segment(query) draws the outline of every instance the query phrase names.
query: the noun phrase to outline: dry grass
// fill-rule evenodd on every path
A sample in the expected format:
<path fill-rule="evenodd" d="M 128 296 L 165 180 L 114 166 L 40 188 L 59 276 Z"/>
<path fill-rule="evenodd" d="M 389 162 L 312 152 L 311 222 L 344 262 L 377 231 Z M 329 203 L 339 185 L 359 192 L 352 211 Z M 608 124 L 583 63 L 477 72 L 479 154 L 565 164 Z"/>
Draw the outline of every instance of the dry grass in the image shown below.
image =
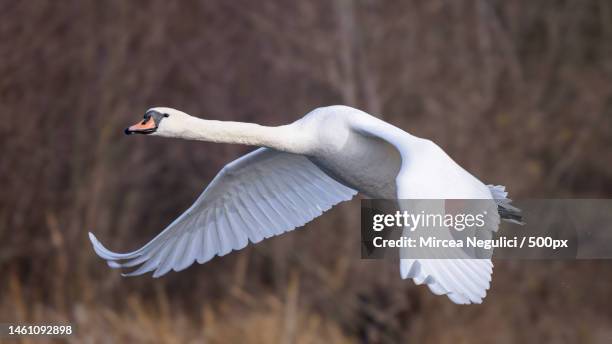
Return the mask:
<path fill-rule="evenodd" d="M 8 293 L 2 309 L 12 309 L 13 313 L 2 314 L 3 318 L 22 323 L 69 323 L 76 327 L 75 335 L 69 337 L 68 343 L 115 343 L 119 342 L 168 343 L 237 343 L 247 340 L 253 343 L 317 343 L 323 342 L 345 343 L 352 342 L 335 323 L 326 321 L 318 314 L 302 306 L 298 306 L 299 298 L 299 278 L 294 274 L 287 288 L 285 295 L 248 295 L 244 290 L 234 288 L 226 300 L 212 304 L 205 302 L 194 308 L 200 313 L 192 317 L 179 308 L 173 309 L 165 292 L 158 288 L 154 303 L 136 293 L 123 296 L 120 310 L 98 302 L 72 302 L 68 308 L 61 311 L 42 303 L 32 304 L 24 298 L 21 284 L 17 276 L 13 274 L 9 277 L 10 282 Z M 58 339 L 42 338 L 35 342 L 52 342 Z"/>

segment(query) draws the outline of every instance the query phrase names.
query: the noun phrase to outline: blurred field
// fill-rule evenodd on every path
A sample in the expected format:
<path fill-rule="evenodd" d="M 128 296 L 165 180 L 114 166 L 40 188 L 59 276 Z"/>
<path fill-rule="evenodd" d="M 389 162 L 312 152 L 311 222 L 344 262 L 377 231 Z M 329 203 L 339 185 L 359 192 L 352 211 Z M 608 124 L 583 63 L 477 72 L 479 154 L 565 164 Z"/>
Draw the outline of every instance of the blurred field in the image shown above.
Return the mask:
<path fill-rule="evenodd" d="M 344 0 L 297 2 L 265 1 L 141 1 L 0 1 L 0 322 L 68 322 L 78 327 L 73 343 L 157 342 L 174 343 L 259 343 L 384 342 L 461 343 L 496 342 L 612 343 L 612 263 L 605 261 L 556 262 L 518 261 L 496 263 L 492 287 L 483 305 L 460 307 L 400 278 L 396 263 L 359 260 L 359 200 L 342 205 L 299 230 L 164 278 L 122 278 L 95 256 L 86 235 L 91 230 L 112 250 L 131 250 L 146 242 L 190 205 L 221 167 L 252 148 L 153 138 L 123 136 L 122 130 L 153 106 L 171 106 L 208 119 L 247 121 L 269 125 L 288 124 L 319 105 L 346 104 L 364 109 L 416 135 L 433 139 L 466 168 L 486 182 L 507 185 L 512 197 L 611 197 L 612 189 L 612 5 L 608 0 L 577 1 L 404 1 L 400 3 Z"/>

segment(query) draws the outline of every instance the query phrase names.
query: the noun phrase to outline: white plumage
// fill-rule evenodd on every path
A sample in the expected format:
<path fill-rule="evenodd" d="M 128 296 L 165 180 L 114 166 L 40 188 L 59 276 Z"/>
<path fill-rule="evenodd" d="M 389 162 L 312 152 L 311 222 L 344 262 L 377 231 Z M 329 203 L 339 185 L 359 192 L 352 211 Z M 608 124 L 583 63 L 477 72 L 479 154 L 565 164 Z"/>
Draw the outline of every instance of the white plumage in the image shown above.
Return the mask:
<path fill-rule="evenodd" d="M 222 256 L 234 250 L 242 249 L 250 242 L 254 243 L 304 225 L 338 203 L 352 198 L 357 192 L 330 178 L 305 157 L 266 148 L 261 148 L 225 166 L 191 207 L 173 222 L 161 233 L 142 248 L 131 253 L 117 254 L 105 249 L 90 232 L 90 238 L 98 255 L 107 260 L 112 267 L 131 267 L 142 264 L 138 269 L 125 275 L 138 275 L 155 270 L 153 277 L 158 277 L 172 270 L 179 271 L 185 269 L 196 261 L 202 265 L 217 255 Z M 118 260 L 126 261 L 119 265 Z"/>
<path fill-rule="evenodd" d="M 216 256 L 222 256 L 245 246 L 299 227 L 317 217 L 337 203 L 351 199 L 358 191 L 371 198 L 412 199 L 496 199 L 494 204 L 511 208 L 503 187 L 486 186 L 458 165 L 431 141 L 415 137 L 392 125 L 359 110 L 345 106 L 331 106 L 316 109 L 294 123 L 278 127 L 267 127 L 246 123 L 212 121 L 200 119 L 171 108 L 155 108 L 148 110 L 144 121 L 125 130 L 160 136 L 217 142 L 248 144 L 262 147 L 226 165 L 199 197 L 193 205 L 146 245 L 136 251 L 120 254 L 106 249 L 91 232 L 90 239 L 97 254 L 113 268 L 137 267 L 134 271 L 124 274 L 130 276 L 153 272 L 154 277 L 162 276 L 171 270 L 180 271 L 196 262 L 204 263 Z M 492 264 L 489 259 L 400 259 L 401 278 L 411 278 L 418 284 L 424 283 L 436 294 L 445 294 L 455 303 L 480 303 L 485 296 L 491 280 Z"/>

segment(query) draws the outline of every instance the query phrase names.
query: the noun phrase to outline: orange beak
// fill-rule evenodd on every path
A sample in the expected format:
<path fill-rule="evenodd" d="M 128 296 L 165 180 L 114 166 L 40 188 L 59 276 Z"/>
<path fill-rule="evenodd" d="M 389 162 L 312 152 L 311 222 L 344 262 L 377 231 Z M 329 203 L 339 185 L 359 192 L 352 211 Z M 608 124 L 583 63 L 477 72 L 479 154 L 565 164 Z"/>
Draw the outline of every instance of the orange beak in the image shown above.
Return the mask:
<path fill-rule="evenodd" d="M 156 124 L 154 119 L 150 116 L 149 118 L 131 126 L 125 129 L 125 135 L 129 135 L 134 133 L 147 134 L 154 132 L 156 128 Z"/>

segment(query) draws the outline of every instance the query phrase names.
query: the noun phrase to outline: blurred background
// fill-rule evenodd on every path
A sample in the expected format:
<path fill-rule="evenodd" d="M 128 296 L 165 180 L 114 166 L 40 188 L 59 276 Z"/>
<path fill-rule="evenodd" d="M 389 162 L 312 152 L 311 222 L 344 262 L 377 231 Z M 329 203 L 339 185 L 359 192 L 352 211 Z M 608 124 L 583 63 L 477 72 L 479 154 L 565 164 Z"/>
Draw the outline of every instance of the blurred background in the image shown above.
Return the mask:
<path fill-rule="evenodd" d="M 74 343 L 156 342 L 173 343 L 286 343 L 357 342 L 480 343 L 499 342 L 608 343 L 612 341 L 612 263 L 605 261 L 497 261 L 491 288 L 483 305 L 459 306 L 399 277 L 398 263 L 359 259 L 359 199 L 343 204 L 301 229 L 159 279 L 149 277 L 123 278 L 94 254 L 86 234 L 91 230 L 112 250 L 123 251 L 140 247 L 188 207 L 224 164 L 253 149 L 248 147 L 123 135 L 123 130 L 152 106 L 170 106 L 207 119 L 246 121 L 269 125 L 289 124 L 318 106 L 342 104 L 358 107 L 414 134 L 434 140 L 458 162 L 485 182 L 506 185 L 512 198 L 604 198 L 612 196 L 612 2 L 605 0 L 579 1 L 444 1 L 440 0 L 387 2 L 370 0 L 296 1 L 0 1 L 0 322 L 71 322 L 78 328 Z"/>

